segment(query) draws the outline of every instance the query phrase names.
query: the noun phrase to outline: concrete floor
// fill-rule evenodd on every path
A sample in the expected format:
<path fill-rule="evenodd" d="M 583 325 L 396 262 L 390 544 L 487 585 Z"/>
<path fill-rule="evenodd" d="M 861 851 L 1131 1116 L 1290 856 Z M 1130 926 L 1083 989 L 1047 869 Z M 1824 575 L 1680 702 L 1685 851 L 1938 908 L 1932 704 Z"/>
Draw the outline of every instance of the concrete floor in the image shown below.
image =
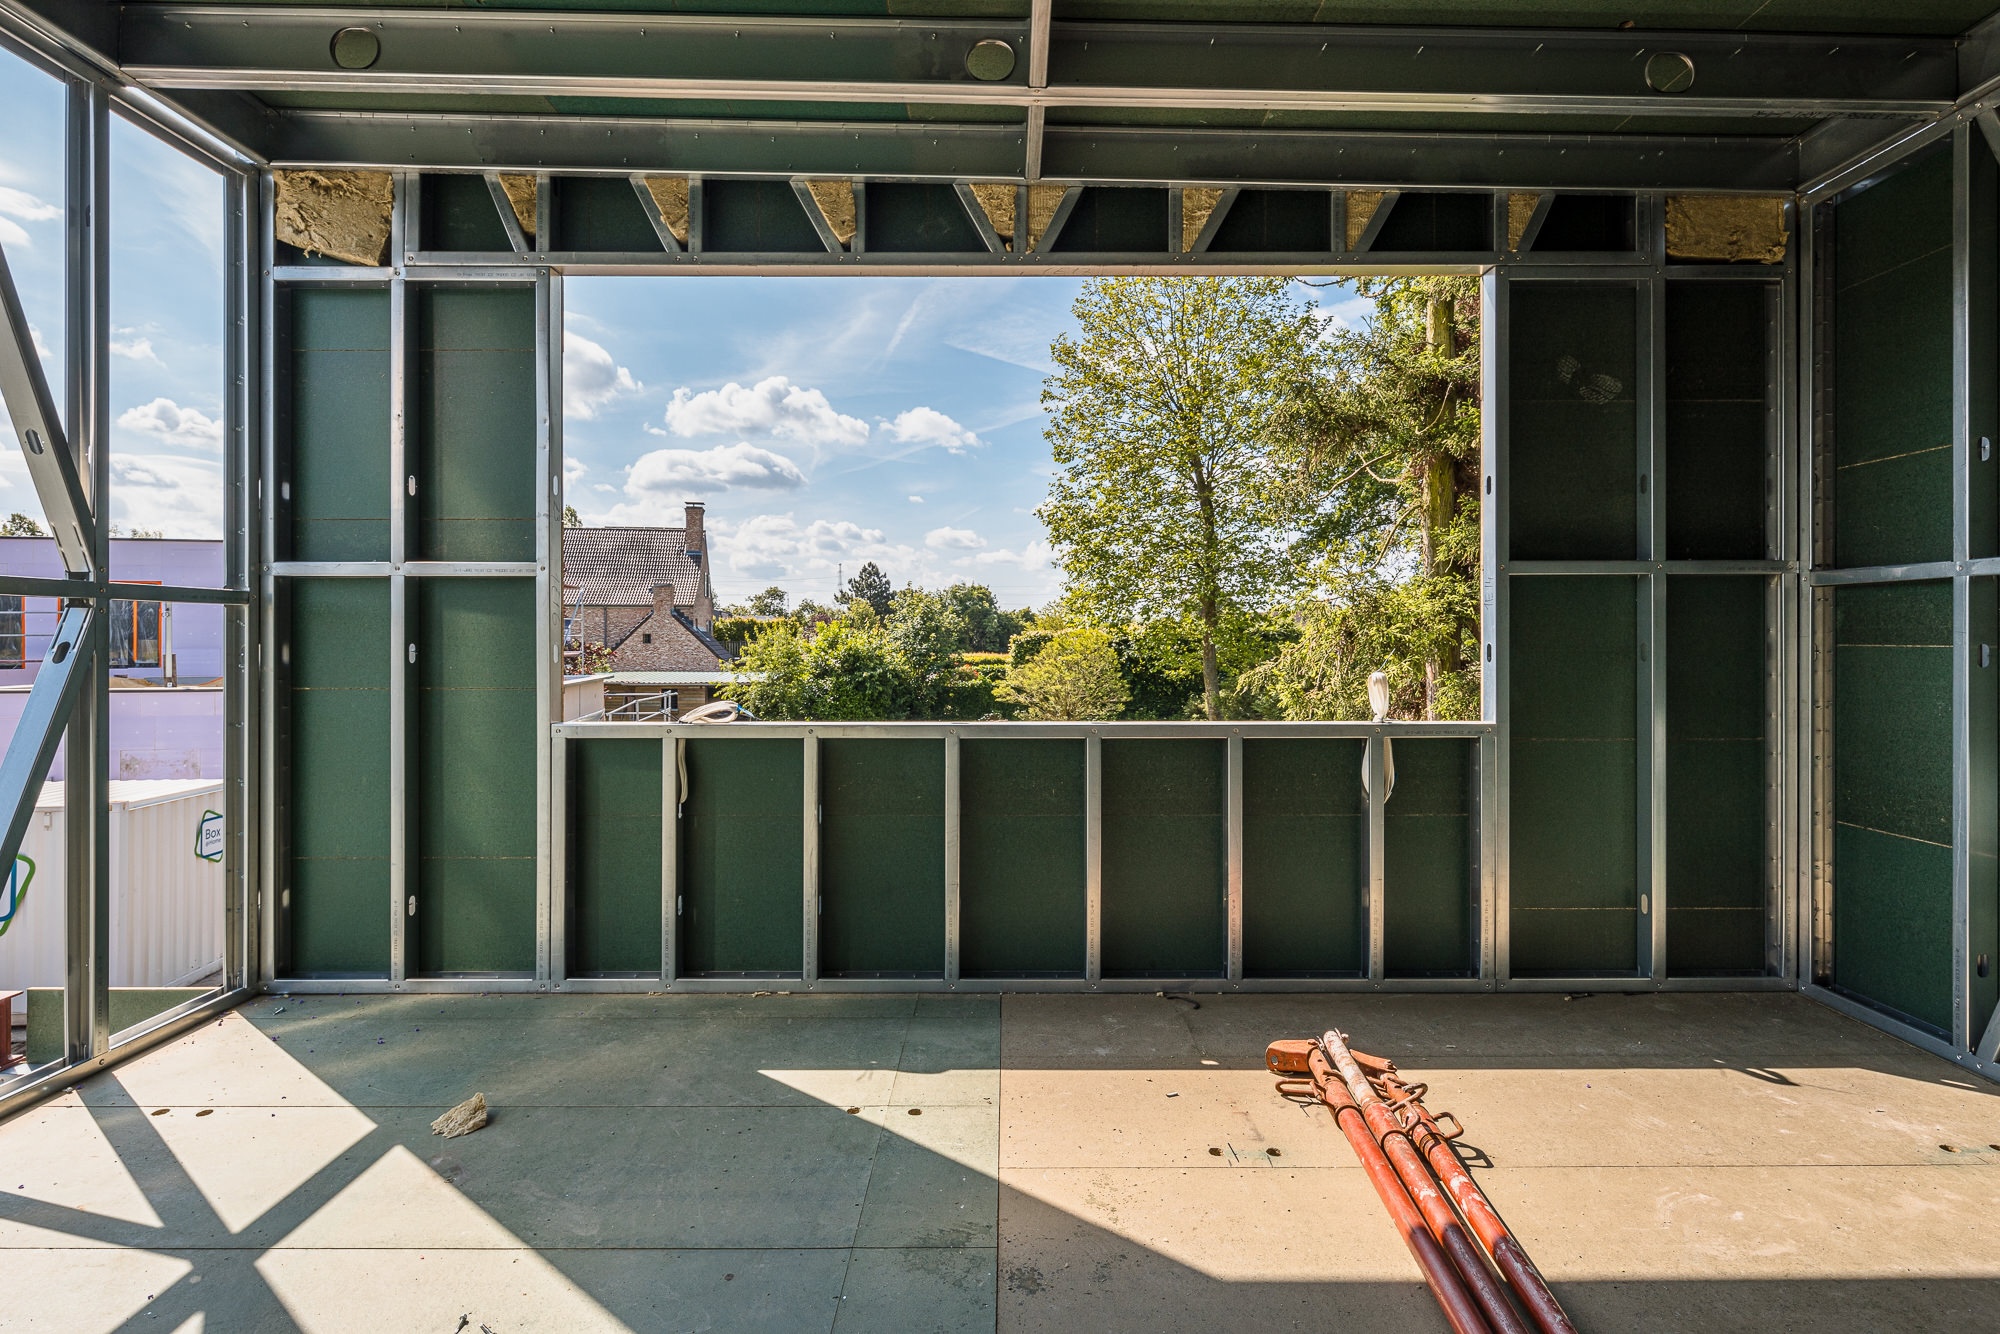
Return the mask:
<path fill-rule="evenodd" d="M 1797 996 L 1226 997 L 1187 1002 L 1155 997 L 269 997 L 0 1125 L 0 1328 L 74 1331 L 757 1331 L 1431 1330 L 1444 1328 L 1344 1141 L 1323 1112 L 1280 1101 L 1260 1063 L 1265 1041 L 1341 1025 L 1361 1048 L 1396 1058 L 1465 1122 L 1482 1179 L 1584 1330 L 1965 1330 L 2000 1326 L 2000 1090 Z M 496 1109 L 486 1130 L 449 1142 L 428 1133 L 431 1118 L 477 1089 Z"/>

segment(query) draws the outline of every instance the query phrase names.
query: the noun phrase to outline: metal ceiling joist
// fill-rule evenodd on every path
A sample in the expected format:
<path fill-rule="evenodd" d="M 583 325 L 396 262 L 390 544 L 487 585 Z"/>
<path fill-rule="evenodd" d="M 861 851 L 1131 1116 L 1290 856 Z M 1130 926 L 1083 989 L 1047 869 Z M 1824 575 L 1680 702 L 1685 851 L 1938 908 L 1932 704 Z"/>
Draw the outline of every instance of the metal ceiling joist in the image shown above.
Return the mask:
<path fill-rule="evenodd" d="M 1959 56 L 1952 41 L 1915 38 L 1821 38 L 1790 35 L 1602 32 L 1049 22 L 1047 4 L 1035 5 L 1029 20 L 787 19 L 472 9 L 425 10 L 138 3 L 121 8 L 115 58 L 129 76 L 154 88 L 434 96 L 439 94 L 888 103 L 1030 107 L 1233 109 L 1389 113 L 1539 113 L 1751 117 L 1935 114 L 1959 96 Z"/>
<path fill-rule="evenodd" d="M 1796 142 L 1785 138 L 1435 134 L 1047 127 L 1044 177 L 1057 182 L 1152 184 L 1408 186 L 1412 188 L 1701 190 L 1712 193 L 1788 192 L 1796 179 Z M 337 112 L 293 112 L 273 164 L 396 168 L 691 173 L 719 176 L 863 176 L 945 181 L 1021 179 L 1024 132 L 1022 126 L 763 122 L 594 117 L 448 116 Z"/>

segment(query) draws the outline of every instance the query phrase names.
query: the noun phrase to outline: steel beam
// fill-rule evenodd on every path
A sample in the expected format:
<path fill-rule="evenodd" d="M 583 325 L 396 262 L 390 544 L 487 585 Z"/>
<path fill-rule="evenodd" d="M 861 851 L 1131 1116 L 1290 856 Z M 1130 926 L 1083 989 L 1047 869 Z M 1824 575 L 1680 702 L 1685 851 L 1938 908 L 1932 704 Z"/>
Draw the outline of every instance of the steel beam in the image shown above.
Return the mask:
<path fill-rule="evenodd" d="M 1958 52 L 1950 39 L 1897 37 L 1820 38 L 1778 34 L 1674 34 L 1666 51 L 1653 34 L 1535 30 L 1050 21 L 1050 4 L 1036 3 L 1028 21 L 973 19 L 788 18 L 449 9 L 137 4 L 119 9 L 116 51 L 126 75 L 157 89 L 550 97 L 589 97 L 1124 108 L 1145 107 L 1429 113 L 1505 113 L 1754 118 L 1936 114 L 1958 97 Z M 996 41 L 1027 54 L 997 79 L 971 73 L 973 48 Z M 333 59 L 331 41 L 342 29 L 361 29 L 374 41 L 373 58 L 356 68 Z M 1694 81 L 1679 91 L 1656 90 L 1652 62 L 1659 56 L 1686 61 Z"/>
<path fill-rule="evenodd" d="M 58 415 L 4 251 L 0 251 L 0 394 L 66 571 L 73 576 L 90 576 L 97 572 L 95 527 L 76 458 Z"/>
<path fill-rule="evenodd" d="M 61 742 L 72 708 L 90 676 L 93 660 L 92 603 L 86 601 L 71 603 L 62 613 L 41 668 L 30 689 L 28 700 L 0 763 L 0 808 L 7 820 L 0 844 L 0 867 L 11 867 L 40 797 L 44 780 Z"/>

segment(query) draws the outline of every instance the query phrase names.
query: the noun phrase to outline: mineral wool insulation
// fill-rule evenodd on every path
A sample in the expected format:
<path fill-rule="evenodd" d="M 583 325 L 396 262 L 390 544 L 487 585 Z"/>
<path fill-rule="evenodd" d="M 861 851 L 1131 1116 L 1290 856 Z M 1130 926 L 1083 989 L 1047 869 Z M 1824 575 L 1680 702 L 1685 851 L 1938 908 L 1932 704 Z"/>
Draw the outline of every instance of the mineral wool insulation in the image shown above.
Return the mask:
<path fill-rule="evenodd" d="M 313 256 L 323 255 L 357 265 L 378 266 L 386 262 L 391 230 L 394 192 L 392 175 L 388 172 L 299 170 L 273 172 L 275 237 Z"/>

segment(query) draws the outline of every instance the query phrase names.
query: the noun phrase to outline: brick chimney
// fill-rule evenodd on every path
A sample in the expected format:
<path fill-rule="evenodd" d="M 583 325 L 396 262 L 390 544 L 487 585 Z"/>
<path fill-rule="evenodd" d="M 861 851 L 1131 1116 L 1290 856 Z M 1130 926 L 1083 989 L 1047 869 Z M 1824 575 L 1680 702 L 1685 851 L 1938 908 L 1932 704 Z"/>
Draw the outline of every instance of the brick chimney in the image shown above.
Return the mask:
<path fill-rule="evenodd" d="M 684 512 L 685 542 L 687 551 L 705 553 L 705 529 L 704 524 L 705 506 L 703 502 L 686 502 Z"/>
<path fill-rule="evenodd" d="M 674 587 L 670 582 L 652 585 L 651 591 L 653 600 L 653 616 L 659 621 L 662 631 L 666 621 L 671 619 L 672 610 L 676 604 Z"/>

